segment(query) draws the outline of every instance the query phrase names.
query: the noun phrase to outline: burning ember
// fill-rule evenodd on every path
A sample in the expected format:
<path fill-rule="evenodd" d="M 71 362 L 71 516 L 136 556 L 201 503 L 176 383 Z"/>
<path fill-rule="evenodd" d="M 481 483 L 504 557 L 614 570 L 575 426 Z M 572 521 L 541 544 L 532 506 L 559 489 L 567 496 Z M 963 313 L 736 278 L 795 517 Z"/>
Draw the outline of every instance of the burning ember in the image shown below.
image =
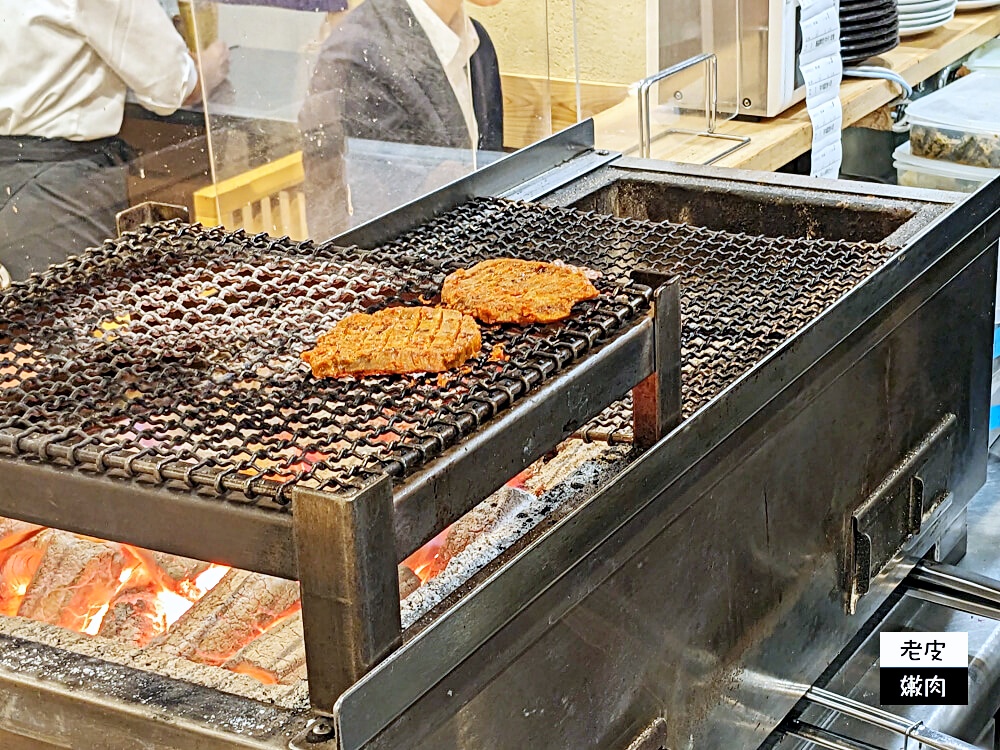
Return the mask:
<path fill-rule="evenodd" d="M 467 546 L 473 537 L 488 530 L 498 519 L 502 512 L 499 505 L 491 499 L 487 499 L 464 518 L 449 526 L 403 561 L 402 565 L 407 567 L 420 579 L 421 585 L 440 574 L 445 568 L 450 560 Z M 507 488 L 522 489 L 534 470 L 530 467 L 506 483 Z"/>
<path fill-rule="evenodd" d="M 442 564 L 447 562 L 444 558 L 444 550 L 449 533 L 452 527 L 449 526 L 401 563 L 408 568 L 419 578 L 421 583 L 425 583 L 443 568 Z"/>
<path fill-rule="evenodd" d="M 267 663 L 237 657 L 252 644 L 273 630 L 287 630 L 285 624 L 299 612 L 297 583 L 231 569 L 223 565 L 212 564 L 0 518 L 0 615 L 25 617 L 90 635 L 120 640 L 134 646 L 156 648 L 203 663 L 221 665 L 273 684 L 284 678 L 301 679 L 301 672 L 274 674 Z M 298 621 L 298 639 L 301 643 L 301 625 Z"/>
<path fill-rule="evenodd" d="M 305 678 L 305 656 L 298 582 L 286 580 L 11 520 L 0 518 L 0 615 L 27 618 L 89 635 L 254 677 L 264 684 L 293 685 Z M 501 535 L 486 546 L 495 545 L 510 535 L 510 519 L 523 516 L 525 498 L 539 497 L 583 462 L 606 448 L 572 443 L 575 447 L 536 463 L 407 558 L 399 568 L 400 599 L 406 599 L 415 613 L 422 606 L 433 606 L 435 593 L 425 586 L 477 540 L 494 533 Z M 324 460 L 323 454 L 292 450 L 282 473 L 304 471 Z M 387 436 L 409 427 L 405 423 L 387 424 Z M 407 598 L 419 590 L 425 593 L 412 599 Z"/>

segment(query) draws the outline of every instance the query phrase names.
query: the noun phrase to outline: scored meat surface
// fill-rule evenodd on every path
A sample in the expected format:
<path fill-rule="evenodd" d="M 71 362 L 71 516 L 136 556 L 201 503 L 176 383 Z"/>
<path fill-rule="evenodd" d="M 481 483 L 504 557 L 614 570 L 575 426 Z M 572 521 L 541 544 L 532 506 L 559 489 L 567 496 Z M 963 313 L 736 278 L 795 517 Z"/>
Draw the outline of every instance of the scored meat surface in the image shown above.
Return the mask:
<path fill-rule="evenodd" d="M 442 303 L 450 308 L 467 313 L 485 323 L 511 323 L 522 324 L 554 322 L 570 316 L 574 303 L 598 297 L 598 292 L 581 270 L 544 262 L 501 258 L 481 262 L 469 269 L 460 269 L 446 277 L 442 291 Z"/>
<path fill-rule="evenodd" d="M 421 372 L 442 372 L 459 366 L 481 351 L 482 345 L 481 333 L 474 319 L 456 310 L 426 307 L 395 307 L 381 310 L 373 314 L 355 313 L 341 320 L 327 333 L 319 337 L 315 348 L 301 354 L 302 359 L 309 364 L 315 377 L 338 377 L 347 375 L 394 374 Z"/>

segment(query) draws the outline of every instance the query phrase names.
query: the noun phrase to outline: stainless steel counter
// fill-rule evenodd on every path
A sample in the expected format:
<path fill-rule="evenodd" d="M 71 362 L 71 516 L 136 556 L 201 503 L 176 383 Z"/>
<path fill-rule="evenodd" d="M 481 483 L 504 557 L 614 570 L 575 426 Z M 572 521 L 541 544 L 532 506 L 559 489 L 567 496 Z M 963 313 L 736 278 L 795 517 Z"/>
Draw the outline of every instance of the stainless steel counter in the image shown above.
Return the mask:
<path fill-rule="evenodd" d="M 904 596 L 888 613 L 883 624 L 875 630 L 827 683 L 828 690 L 872 706 L 879 706 L 879 632 L 968 632 L 970 661 L 969 706 L 884 706 L 891 712 L 984 748 L 993 748 L 990 721 L 1000 705 L 1000 621 Z M 968 506 L 968 543 L 966 555 L 955 565 L 959 570 L 1000 580 L 1000 457 L 991 454 L 987 481 Z M 804 722 L 827 728 L 874 747 L 898 750 L 905 748 L 905 740 L 843 715 L 837 715 L 818 707 L 810 707 L 801 717 Z M 781 750 L 798 750 L 814 746 L 787 737 L 775 746 Z"/>

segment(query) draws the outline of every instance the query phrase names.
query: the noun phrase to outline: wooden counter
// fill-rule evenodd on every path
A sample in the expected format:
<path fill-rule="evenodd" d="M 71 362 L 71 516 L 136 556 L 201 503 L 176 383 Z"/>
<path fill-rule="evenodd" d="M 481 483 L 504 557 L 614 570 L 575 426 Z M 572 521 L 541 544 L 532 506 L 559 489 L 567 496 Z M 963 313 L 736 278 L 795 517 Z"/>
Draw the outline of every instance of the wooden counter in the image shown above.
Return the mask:
<path fill-rule="evenodd" d="M 947 26 L 930 33 L 904 39 L 898 48 L 866 63 L 886 67 L 899 73 L 912 85 L 921 82 L 1000 34 L 1000 7 L 976 12 L 960 12 Z M 774 171 L 809 150 L 811 141 L 811 127 L 804 103 L 793 107 L 781 116 L 758 122 L 727 122 L 720 125 L 717 132 L 751 137 L 750 143 L 717 162 L 718 166 Z M 638 121 L 636 97 L 631 93 L 624 102 L 595 116 L 597 147 L 636 155 L 638 148 Z M 899 97 L 899 86 L 882 80 L 846 79 L 841 88 L 845 128 Z M 716 139 L 698 138 L 681 143 L 676 135 L 652 143 L 652 158 L 700 164 L 733 144 Z"/>

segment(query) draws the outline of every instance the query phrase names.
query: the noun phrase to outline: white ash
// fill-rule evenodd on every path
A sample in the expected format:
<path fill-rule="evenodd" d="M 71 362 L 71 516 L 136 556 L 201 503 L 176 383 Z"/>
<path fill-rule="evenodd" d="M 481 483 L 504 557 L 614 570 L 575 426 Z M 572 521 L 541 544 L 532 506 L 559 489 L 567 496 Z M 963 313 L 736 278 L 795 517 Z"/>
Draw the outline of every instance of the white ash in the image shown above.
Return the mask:
<path fill-rule="evenodd" d="M 304 679 L 293 685 L 265 685 L 252 677 L 216 667 L 195 663 L 150 647 L 139 649 L 115 640 L 84 635 L 55 626 L 20 617 L 0 617 L 0 633 L 109 662 L 162 675 L 295 711 L 309 709 L 307 684 Z M 91 667 L 82 665 L 81 672 L 84 676 Z"/>
<path fill-rule="evenodd" d="M 541 496 L 547 491 L 562 483 L 582 465 L 588 461 L 594 461 L 609 450 L 609 444 L 601 442 L 587 443 L 578 439 L 569 439 L 560 445 L 557 455 L 544 463 L 540 461 L 533 465 L 531 473 L 524 483 L 525 488 L 537 496 Z"/>
<path fill-rule="evenodd" d="M 504 510 L 503 514 L 490 529 L 480 534 L 464 549 L 451 558 L 441 573 L 422 585 L 401 602 L 401 622 L 404 630 L 411 626 L 534 528 L 560 504 L 556 499 L 548 499 L 544 493 L 567 480 L 571 476 L 585 484 L 596 480 L 600 469 L 593 461 L 609 450 L 609 445 L 601 443 L 587 443 L 573 438 L 561 444 L 558 454 L 550 460 L 536 462 L 525 484 L 529 491 L 505 486 L 484 501 Z"/>
<path fill-rule="evenodd" d="M 556 504 L 545 502 L 529 492 L 505 486 L 497 495 L 506 494 L 502 501 L 508 510 L 493 529 L 480 535 L 463 550 L 453 557 L 441 573 L 417 589 L 401 602 L 401 616 L 403 629 L 409 627 L 517 541 L 544 519 Z"/>

